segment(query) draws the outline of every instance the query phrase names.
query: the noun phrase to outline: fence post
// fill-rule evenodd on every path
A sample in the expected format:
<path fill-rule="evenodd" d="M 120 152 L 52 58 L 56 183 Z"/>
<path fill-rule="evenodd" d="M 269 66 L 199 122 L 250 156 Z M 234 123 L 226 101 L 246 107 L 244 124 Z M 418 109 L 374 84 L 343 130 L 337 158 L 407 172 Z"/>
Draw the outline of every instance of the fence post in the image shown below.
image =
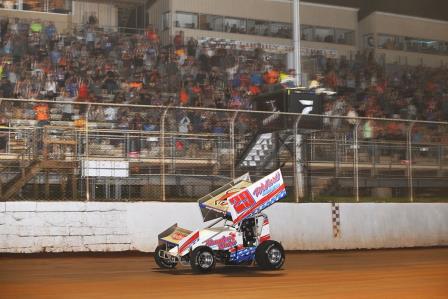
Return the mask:
<path fill-rule="evenodd" d="M 169 108 L 166 108 L 163 113 L 161 117 L 160 134 L 160 142 L 159 142 L 161 157 L 161 171 L 160 175 L 161 181 L 160 180 L 161 186 L 161 191 L 162 201 L 166 201 L 166 189 L 165 185 L 166 181 L 165 174 L 165 119 Z"/>
<path fill-rule="evenodd" d="M 236 174 L 235 167 L 235 159 L 236 161 L 235 152 L 235 122 L 238 115 L 238 111 L 237 113 L 236 111 L 231 119 L 230 126 L 230 151 L 231 157 L 230 161 L 231 165 L 231 178 L 234 179 L 235 179 Z"/>
<path fill-rule="evenodd" d="M 301 147 L 303 142 L 302 137 L 298 133 L 298 126 L 303 115 L 299 115 L 296 120 L 294 127 L 294 161 L 293 165 L 294 169 L 294 178 L 295 198 L 296 202 L 299 203 L 300 199 L 304 197 L 304 182 L 302 162 L 302 154 Z"/>
<path fill-rule="evenodd" d="M 409 198 L 410 202 L 414 202 L 413 181 L 412 152 L 412 130 L 415 124 L 415 122 L 413 122 L 409 125 L 407 135 L 407 154 L 408 158 L 407 173 L 408 178 Z"/>
<path fill-rule="evenodd" d="M 91 107 L 91 104 L 88 104 L 85 116 L 85 160 L 89 161 L 89 115 Z M 87 176 L 85 177 L 86 181 L 86 201 L 89 201 L 90 199 L 90 187 L 89 176 Z"/>
<path fill-rule="evenodd" d="M 438 176 L 443 176 L 443 169 L 444 151 L 444 146 L 440 145 L 438 147 L 438 156 L 439 172 Z"/>
<path fill-rule="evenodd" d="M 340 171 L 340 149 L 339 142 L 337 134 L 334 134 L 334 139 L 333 137 L 334 142 L 335 156 L 334 154 L 335 172 L 335 178 L 339 177 Z"/>
<path fill-rule="evenodd" d="M 353 131 L 354 137 L 354 179 L 355 193 L 356 201 L 359 202 L 359 166 L 358 145 L 359 147 L 358 140 L 358 131 L 361 121 L 358 119 L 354 128 L 354 133 Z"/>

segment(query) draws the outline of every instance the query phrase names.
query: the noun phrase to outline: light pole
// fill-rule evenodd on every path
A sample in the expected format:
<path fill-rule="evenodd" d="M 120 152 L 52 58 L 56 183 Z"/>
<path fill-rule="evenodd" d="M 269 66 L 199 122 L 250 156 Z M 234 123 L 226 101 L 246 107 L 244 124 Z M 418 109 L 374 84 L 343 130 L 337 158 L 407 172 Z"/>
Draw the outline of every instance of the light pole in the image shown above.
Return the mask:
<path fill-rule="evenodd" d="M 300 34 L 301 30 L 300 25 L 300 0 L 293 0 L 293 34 L 294 56 L 294 65 L 296 72 L 295 79 L 297 87 L 301 85 L 301 45 Z"/>
<path fill-rule="evenodd" d="M 301 42 L 300 13 L 300 0 L 264 0 L 270 2 L 292 3 L 293 37 L 293 48 L 294 46 L 293 55 L 293 59 L 294 67 L 296 71 L 295 80 L 296 85 L 300 87 L 302 70 L 301 67 Z"/>

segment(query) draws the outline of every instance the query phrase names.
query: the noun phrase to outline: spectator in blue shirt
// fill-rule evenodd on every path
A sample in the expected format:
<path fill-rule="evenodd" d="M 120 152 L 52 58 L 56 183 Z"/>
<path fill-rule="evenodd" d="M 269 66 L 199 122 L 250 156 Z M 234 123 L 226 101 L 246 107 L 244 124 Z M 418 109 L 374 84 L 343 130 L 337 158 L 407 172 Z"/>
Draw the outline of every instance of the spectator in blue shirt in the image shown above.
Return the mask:
<path fill-rule="evenodd" d="M 47 39 L 51 41 L 54 40 L 55 40 L 57 31 L 55 26 L 53 22 L 50 22 L 48 26 L 46 26 L 45 31 L 44 29 Z"/>
<path fill-rule="evenodd" d="M 59 64 L 61 58 L 61 54 L 58 50 L 54 49 L 54 50 L 50 52 L 50 57 L 52 65 L 55 66 Z"/>
<path fill-rule="evenodd" d="M 252 85 L 256 85 L 258 86 L 262 85 L 263 81 L 262 75 L 260 73 L 256 72 L 251 75 L 251 83 Z"/>

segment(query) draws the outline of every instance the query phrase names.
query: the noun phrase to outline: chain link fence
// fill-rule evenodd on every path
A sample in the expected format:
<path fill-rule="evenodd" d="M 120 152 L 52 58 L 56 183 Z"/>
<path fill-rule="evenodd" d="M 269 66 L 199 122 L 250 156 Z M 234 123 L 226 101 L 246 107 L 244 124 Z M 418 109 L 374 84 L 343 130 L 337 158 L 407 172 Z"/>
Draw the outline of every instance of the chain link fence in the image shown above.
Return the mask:
<path fill-rule="evenodd" d="M 281 113 L 191 108 L 1 99 L 0 113 L 8 121 L 0 126 L 0 192 L 2 200 L 153 201 L 194 201 L 231 180 L 249 171 L 254 181 L 281 167 L 288 189 L 288 200 L 293 202 L 352 201 L 446 201 L 448 174 L 448 124 L 444 123 L 378 119 L 362 119 Z M 304 129 L 302 125 L 305 118 L 318 118 L 322 125 L 320 129 Z M 42 105 L 48 107 L 49 120 L 36 120 L 36 108 Z M 107 119 L 99 121 L 98 114 L 105 114 Z M 276 122 L 267 124 L 268 119 Z"/>

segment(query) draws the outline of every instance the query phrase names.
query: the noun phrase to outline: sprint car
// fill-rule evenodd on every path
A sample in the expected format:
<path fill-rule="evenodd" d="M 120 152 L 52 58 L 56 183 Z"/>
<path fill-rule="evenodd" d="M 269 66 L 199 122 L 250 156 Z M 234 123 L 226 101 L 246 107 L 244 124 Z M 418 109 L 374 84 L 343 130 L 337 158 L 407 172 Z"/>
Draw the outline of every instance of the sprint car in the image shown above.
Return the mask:
<path fill-rule="evenodd" d="M 268 216 L 260 212 L 286 196 L 286 191 L 281 172 L 277 170 L 256 182 L 252 183 L 248 174 L 234 180 L 200 199 L 198 202 L 204 222 L 214 221 L 213 223 L 202 229 L 192 231 L 182 228 L 175 224 L 158 235 L 159 242 L 154 255 L 156 264 L 162 269 L 174 269 L 178 264 L 190 265 L 194 272 L 205 273 L 210 272 L 214 269 L 217 262 L 227 265 L 251 265 L 255 261 L 258 266 L 267 270 L 277 270 L 283 266 L 285 259 L 285 253 L 282 245 L 278 242 L 270 239 L 269 221 Z"/>

